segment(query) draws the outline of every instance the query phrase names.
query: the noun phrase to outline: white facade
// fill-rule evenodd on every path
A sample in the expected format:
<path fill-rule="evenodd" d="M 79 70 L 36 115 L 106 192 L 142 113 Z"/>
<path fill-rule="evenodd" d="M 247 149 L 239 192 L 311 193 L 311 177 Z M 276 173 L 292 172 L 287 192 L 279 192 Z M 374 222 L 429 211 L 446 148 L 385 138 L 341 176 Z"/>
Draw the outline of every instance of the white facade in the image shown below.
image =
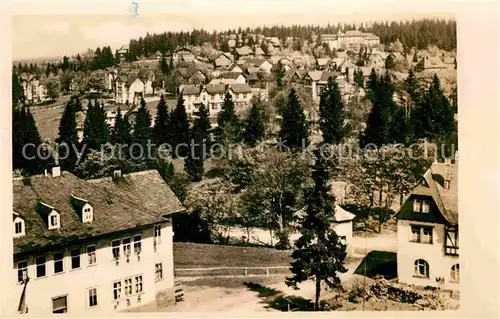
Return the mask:
<path fill-rule="evenodd" d="M 352 220 L 350 221 L 340 222 L 336 222 L 332 224 L 332 228 L 346 245 L 347 245 L 347 254 L 349 257 L 352 253 L 352 240 L 353 236 L 352 231 Z"/>
<path fill-rule="evenodd" d="M 13 268 L 10 272 L 8 282 L 2 283 L 7 289 L 2 311 L 6 317 L 21 317 L 27 314 L 19 314 L 18 309 L 24 285 L 18 281 L 19 275 L 18 265 L 23 266 L 21 262 L 27 262 L 27 274 L 30 279 L 26 285 L 25 304 L 29 314 L 38 317 L 47 317 L 53 314 L 53 298 L 66 297 L 67 313 L 73 316 L 83 315 L 85 317 L 95 315 L 102 315 L 142 306 L 155 301 L 158 292 L 172 290 L 174 285 L 173 254 L 172 243 L 173 235 L 171 221 L 158 225 L 160 232 L 152 226 L 120 235 L 111 238 L 91 240 L 84 244 L 73 246 L 67 246 L 63 248 L 25 257 L 15 257 Z M 37 278 L 36 257 L 46 257 L 45 268 L 45 276 Z M 56 253 L 64 253 L 61 272 L 56 273 L 54 258 Z M 73 269 L 71 253 L 73 249 L 80 249 L 79 262 L 79 267 Z M 120 257 L 115 260 L 112 249 L 112 240 L 120 240 Z M 141 235 L 140 254 L 135 254 L 134 235 Z M 123 244 L 124 238 L 131 238 L 129 261 L 125 256 L 126 250 Z M 121 281 L 120 295 L 116 298 L 113 288 L 116 281 Z M 126 281 L 128 277 L 132 279 L 131 295 L 126 294 Z M 95 254 L 87 254 L 87 248 L 95 246 Z M 159 276 L 157 269 L 160 264 L 162 269 L 162 279 L 158 280 Z M 90 298 L 89 292 L 95 293 L 96 298 Z M 155 237 L 158 244 L 154 245 Z M 62 264 L 58 261 L 58 267 Z M 96 305 L 90 305 L 95 301 Z"/>
<path fill-rule="evenodd" d="M 459 278 L 452 279 L 452 267 L 459 264 L 459 256 L 445 255 L 445 225 L 420 221 L 398 220 L 397 229 L 398 250 L 397 257 L 397 262 L 398 280 L 403 283 L 421 286 L 429 286 L 447 288 L 445 289 L 459 290 Z M 415 242 L 412 237 L 411 225 L 432 227 L 432 243 Z M 420 270 L 415 268 L 415 262 L 418 260 L 424 260 L 428 265 L 428 276 L 422 276 L 419 272 Z M 438 282 L 439 278 L 444 278 L 444 281 Z"/>

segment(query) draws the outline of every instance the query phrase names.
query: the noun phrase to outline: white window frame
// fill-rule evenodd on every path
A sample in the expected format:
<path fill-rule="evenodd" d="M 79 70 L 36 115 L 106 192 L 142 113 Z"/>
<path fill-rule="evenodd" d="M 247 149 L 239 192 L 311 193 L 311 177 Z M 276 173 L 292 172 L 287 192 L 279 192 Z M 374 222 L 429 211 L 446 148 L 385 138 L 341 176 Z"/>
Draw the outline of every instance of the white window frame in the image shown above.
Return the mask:
<path fill-rule="evenodd" d="M 121 242 L 118 238 L 118 240 L 114 240 L 111 242 L 112 252 L 113 260 L 118 260 L 120 257 L 120 248 Z"/>
<path fill-rule="evenodd" d="M 59 253 L 55 253 L 52 255 L 54 270 L 54 274 L 57 274 L 64 273 L 64 252 L 57 252 Z M 61 268 L 62 270 L 58 272 L 56 272 L 56 262 L 60 262 L 61 266 L 62 266 Z M 58 255 L 58 254 L 62 255 L 62 258 L 60 259 L 56 259 L 56 255 Z"/>
<path fill-rule="evenodd" d="M 16 217 L 16 218 L 14 221 L 14 235 L 15 237 L 19 237 L 25 235 L 25 224 L 24 220 L 18 217 Z M 19 226 L 19 232 L 18 229 L 18 224 Z"/>
<path fill-rule="evenodd" d="M 154 239 L 157 244 L 161 243 L 161 224 L 159 224 L 154 226 Z"/>
<path fill-rule="evenodd" d="M 429 200 L 422 200 L 421 213 L 429 213 L 430 209 L 430 204 Z"/>
<path fill-rule="evenodd" d="M 131 254 L 131 243 L 132 241 L 130 237 L 125 237 L 127 238 L 123 238 L 122 243 L 124 256 L 127 257 L 129 257 Z"/>
<path fill-rule="evenodd" d="M 56 313 L 54 308 L 54 300 L 59 299 L 60 299 L 64 298 L 66 302 L 64 303 L 66 303 L 66 307 L 65 308 L 61 308 L 61 309 L 65 309 L 66 310 L 62 313 L 67 313 L 68 311 L 68 299 L 67 295 L 62 295 L 64 296 L 60 296 L 52 298 L 52 312 L 53 314 Z"/>
<path fill-rule="evenodd" d="M 157 282 L 163 280 L 163 272 L 162 263 L 156 263 L 155 266 L 155 281 Z"/>
<path fill-rule="evenodd" d="M 134 254 L 139 255 L 142 251 L 142 235 L 140 234 L 133 236 L 133 244 Z"/>
<path fill-rule="evenodd" d="M 414 199 L 413 202 L 413 212 L 420 212 L 421 210 L 422 203 L 421 199 Z"/>
<path fill-rule="evenodd" d="M 414 275 L 415 277 L 424 278 L 430 278 L 430 268 L 429 264 L 426 260 L 422 259 L 416 259 L 414 263 Z M 421 267 L 424 267 L 424 273 L 421 272 Z"/>
<path fill-rule="evenodd" d="M 60 226 L 60 221 L 59 214 L 56 212 L 54 211 L 50 213 L 48 217 L 49 221 L 49 229 L 58 229 Z"/>
<path fill-rule="evenodd" d="M 89 308 L 93 308 L 98 306 L 98 300 L 97 291 L 97 287 L 92 287 L 87 289 L 88 295 L 87 293 L 88 301 L 87 307 Z M 94 298 L 95 300 L 91 299 Z"/>
<path fill-rule="evenodd" d="M 119 280 L 113 282 L 113 300 L 115 301 L 121 299 L 121 281 Z"/>
<path fill-rule="evenodd" d="M 17 269 L 18 283 L 21 283 L 28 278 L 28 267 L 29 263 L 28 260 L 17 261 Z M 24 267 L 20 267 L 21 264 L 25 264 L 25 266 Z M 23 280 L 18 280 L 21 278 Z"/>
<path fill-rule="evenodd" d="M 134 276 L 135 284 L 135 293 L 138 294 L 142 293 L 143 291 L 143 279 L 142 274 L 139 274 Z"/>
<path fill-rule="evenodd" d="M 91 222 L 93 219 L 93 211 L 91 207 L 86 207 L 85 209 L 84 207 L 83 218 L 83 222 Z"/>
<path fill-rule="evenodd" d="M 410 225 L 410 242 L 414 243 L 427 244 L 433 244 L 434 242 L 434 229 L 432 226 L 418 225 Z"/>
<path fill-rule="evenodd" d="M 35 258 L 35 262 L 36 278 L 42 278 L 47 276 L 47 269 L 46 265 L 47 261 L 47 257 L 45 256 L 39 256 Z M 40 276 L 39 277 L 38 268 L 42 266 L 43 266 L 44 271 L 44 275 Z M 43 258 L 44 262 L 42 263 L 38 263 L 39 258 L 40 259 Z"/>
<path fill-rule="evenodd" d="M 450 281 L 455 282 L 460 282 L 459 265 L 460 264 L 455 264 L 451 267 L 450 272 Z"/>
<path fill-rule="evenodd" d="M 124 284 L 124 293 L 126 297 L 129 296 L 133 295 L 133 277 L 128 277 L 123 280 Z"/>
<path fill-rule="evenodd" d="M 88 265 L 95 265 L 97 262 L 96 256 L 96 252 L 97 250 L 95 245 L 90 245 L 86 247 L 87 254 L 88 258 Z M 89 248 L 93 248 L 93 251 L 89 251 Z"/>
<path fill-rule="evenodd" d="M 70 250 L 70 256 L 71 266 L 71 270 L 73 270 L 80 269 L 82 265 L 81 264 L 81 248 L 75 248 Z M 78 267 L 74 267 L 73 263 L 74 262 L 72 261 L 77 259 L 78 261 Z M 77 251 L 78 251 L 78 255 L 73 255 L 73 252 Z"/>

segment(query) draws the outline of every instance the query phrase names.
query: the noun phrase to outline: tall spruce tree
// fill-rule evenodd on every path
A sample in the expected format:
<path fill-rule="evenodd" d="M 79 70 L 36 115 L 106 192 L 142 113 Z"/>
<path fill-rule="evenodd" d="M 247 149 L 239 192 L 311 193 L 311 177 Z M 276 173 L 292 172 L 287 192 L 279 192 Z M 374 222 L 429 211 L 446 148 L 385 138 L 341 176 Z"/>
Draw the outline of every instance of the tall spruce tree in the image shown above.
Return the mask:
<path fill-rule="evenodd" d="M 59 135 L 56 141 L 61 147 L 59 149 L 58 160 L 61 168 L 69 171 L 73 170 L 78 158 L 74 148 L 78 149 L 79 145 L 76 116 L 76 109 L 81 108 L 80 101 L 76 98 L 72 98 L 66 105 L 59 124 Z"/>
<path fill-rule="evenodd" d="M 241 135 L 241 124 L 236 114 L 234 103 L 232 96 L 228 91 L 225 96 L 222 106 L 222 108 L 218 115 L 217 121 L 218 125 L 216 132 L 216 139 L 221 143 L 227 143 L 236 142 L 240 141 Z"/>
<path fill-rule="evenodd" d="M 136 147 L 133 149 L 134 151 L 133 155 L 136 157 L 142 153 L 143 157 L 147 155 L 147 149 L 148 141 L 150 141 L 152 136 L 151 123 L 151 116 L 147 107 L 145 100 L 141 97 L 140 107 L 138 108 L 133 129 L 133 137 L 134 143 L 140 144 L 142 148 L 142 152 Z"/>
<path fill-rule="evenodd" d="M 279 89 L 283 88 L 284 85 L 283 80 L 285 74 L 285 70 L 283 65 L 280 60 L 280 62 L 278 62 L 278 64 L 274 73 L 276 84 Z"/>
<path fill-rule="evenodd" d="M 294 88 L 292 88 L 289 94 L 283 110 L 282 123 L 279 135 L 280 143 L 289 148 L 295 149 L 308 146 L 309 142 L 308 131 L 308 126 L 304 112 L 304 109 Z"/>
<path fill-rule="evenodd" d="M 346 115 L 344 105 L 338 85 L 336 81 L 332 76 L 328 80 L 327 85 L 321 96 L 319 108 L 320 112 L 320 120 L 319 125 L 322 132 L 323 140 L 325 143 L 332 144 L 338 144 L 342 143 L 349 133 L 350 129 L 349 125 L 345 123 L 346 121 Z"/>
<path fill-rule="evenodd" d="M 184 104 L 184 100 L 180 94 L 177 104 L 170 117 L 171 146 L 172 146 L 174 152 L 173 157 L 182 157 L 186 156 L 187 152 L 187 148 L 179 146 L 183 144 L 189 145 L 189 141 L 190 137 L 189 132 L 189 122 Z M 177 152 L 174 150 L 177 149 Z"/>
<path fill-rule="evenodd" d="M 358 68 L 358 69 L 354 71 L 354 80 L 357 85 L 361 88 L 364 88 L 364 83 L 363 72 L 362 70 Z"/>
<path fill-rule="evenodd" d="M 89 102 L 86 117 L 84 124 L 84 135 L 83 142 L 87 147 L 87 149 L 100 150 L 101 146 L 109 141 L 109 128 L 105 120 L 105 114 L 104 109 L 100 107 L 98 101 L 95 101 L 93 105 L 90 100 Z"/>
<path fill-rule="evenodd" d="M 259 103 L 253 103 L 248 115 L 244 123 L 244 140 L 249 146 L 253 147 L 260 141 L 264 138 L 265 134 L 264 116 L 262 108 Z"/>
<path fill-rule="evenodd" d="M 12 104 L 13 108 L 16 108 L 21 98 L 21 86 L 19 78 L 19 74 L 18 76 L 17 72 L 12 72 Z"/>
<path fill-rule="evenodd" d="M 347 272 L 344 263 L 347 255 L 345 244 L 341 242 L 340 238 L 331 227 L 335 219 L 335 198 L 331 193 L 328 184 L 329 175 L 324 158 L 320 152 L 315 150 L 316 161 L 312 167 L 312 178 L 314 182 L 312 189 L 306 190 L 307 206 L 305 214 L 301 219 L 299 228 L 301 235 L 296 242 L 292 256 L 294 260 L 291 264 L 292 277 L 287 277 L 286 284 L 296 289 L 298 284 L 312 279 L 315 283 L 315 294 L 314 311 L 320 311 L 319 302 L 323 282 L 330 289 L 342 288 L 339 273 Z"/>
<path fill-rule="evenodd" d="M 157 108 L 156 116 L 154 122 L 154 126 L 153 130 L 156 143 L 161 144 L 165 143 L 169 143 L 171 138 L 169 129 L 170 123 L 170 118 L 166 102 L 163 95 L 161 95 Z"/>
<path fill-rule="evenodd" d="M 115 120 L 115 123 L 112 132 L 112 138 L 111 140 L 113 144 L 128 145 L 131 141 L 131 132 L 130 134 L 131 129 L 130 124 L 127 118 L 122 116 L 121 110 L 122 109 L 118 108 Z"/>
<path fill-rule="evenodd" d="M 196 182 L 202 179 L 204 172 L 204 162 L 206 158 L 205 149 L 206 151 L 207 142 L 210 126 L 208 109 L 202 104 L 197 112 L 192 129 L 190 131 L 190 135 L 192 144 L 185 159 L 184 167 L 192 182 Z"/>

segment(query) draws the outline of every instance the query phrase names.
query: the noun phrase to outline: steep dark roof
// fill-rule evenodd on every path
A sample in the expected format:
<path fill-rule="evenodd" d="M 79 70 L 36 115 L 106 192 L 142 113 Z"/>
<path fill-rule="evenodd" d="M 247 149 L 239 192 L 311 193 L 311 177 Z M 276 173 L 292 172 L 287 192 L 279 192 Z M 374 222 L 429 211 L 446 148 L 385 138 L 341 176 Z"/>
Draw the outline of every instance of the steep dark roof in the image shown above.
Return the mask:
<path fill-rule="evenodd" d="M 194 85 L 185 85 L 182 90 L 182 95 L 196 95 L 200 93 L 200 86 Z"/>
<path fill-rule="evenodd" d="M 132 177 L 133 184 L 128 183 L 118 186 L 103 183 L 87 181 L 80 179 L 68 172 L 62 172 L 60 177 L 46 177 L 42 175 L 34 176 L 28 179 L 13 179 L 13 211 L 17 213 L 24 219 L 26 227 L 26 235 L 14 239 L 14 253 L 21 253 L 70 242 L 108 234 L 151 224 L 164 220 L 162 216 L 182 210 L 181 205 L 165 183 L 161 186 L 153 173 L 148 173 L 141 177 Z M 94 219 L 92 223 L 82 223 L 79 214 L 73 205 L 71 199 L 73 193 L 92 202 L 94 213 Z M 51 206 L 60 214 L 60 228 L 56 230 L 48 230 L 46 223 L 37 210 L 39 201 Z"/>
<path fill-rule="evenodd" d="M 233 84 L 232 83 L 231 88 L 234 93 L 251 93 L 252 91 L 251 87 L 247 84 Z"/>
<path fill-rule="evenodd" d="M 205 86 L 206 91 L 210 94 L 223 93 L 226 91 L 226 85 L 224 84 L 209 84 Z"/>
<path fill-rule="evenodd" d="M 220 78 L 227 79 L 237 79 L 240 75 L 243 76 L 245 76 L 242 73 L 238 72 L 225 72 L 220 75 Z"/>

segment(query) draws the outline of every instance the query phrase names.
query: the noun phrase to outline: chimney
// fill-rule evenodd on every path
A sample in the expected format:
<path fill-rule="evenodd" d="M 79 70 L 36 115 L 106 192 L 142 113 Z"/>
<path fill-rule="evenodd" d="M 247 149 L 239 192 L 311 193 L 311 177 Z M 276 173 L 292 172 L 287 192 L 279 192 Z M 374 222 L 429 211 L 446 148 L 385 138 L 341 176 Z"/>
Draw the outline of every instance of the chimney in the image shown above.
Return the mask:
<path fill-rule="evenodd" d="M 56 166 L 52 168 L 52 177 L 57 177 L 61 175 L 61 171 L 59 166 Z"/>
<path fill-rule="evenodd" d="M 113 178 L 114 180 L 118 179 L 122 177 L 122 173 L 121 170 L 117 169 L 119 170 L 114 170 L 113 173 Z"/>

